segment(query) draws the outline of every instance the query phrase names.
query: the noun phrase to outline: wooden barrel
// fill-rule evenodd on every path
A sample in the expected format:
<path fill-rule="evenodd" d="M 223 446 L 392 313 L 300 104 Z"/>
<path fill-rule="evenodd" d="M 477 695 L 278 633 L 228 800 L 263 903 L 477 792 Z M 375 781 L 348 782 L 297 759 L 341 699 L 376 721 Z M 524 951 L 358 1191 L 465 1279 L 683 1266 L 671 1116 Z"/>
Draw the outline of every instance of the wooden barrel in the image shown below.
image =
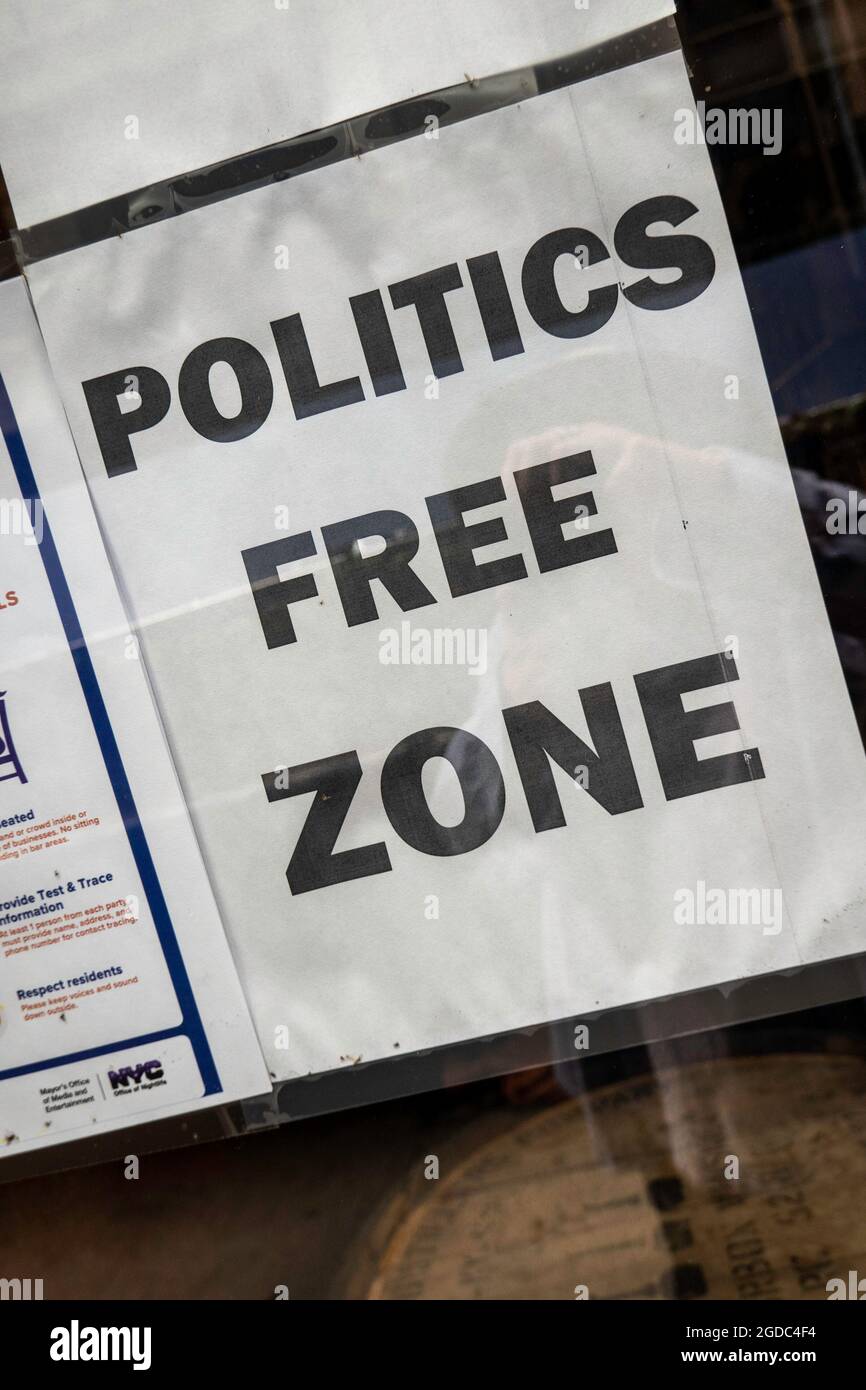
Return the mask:
<path fill-rule="evenodd" d="M 866 1269 L 866 1224 L 859 1218 L 866 1186 L 866 1062 L 859 1056 L 824 1053 L 715 1059 L 632 1079 L 561 1102 L 491 1137 L 487 1121 L 464 1135 L 459 1162 L 448 1144 L 438 1156 L 434 1146 L 357 1246 L 345 1291 L 350 1295 L 380 1299 L 727 1299 L 826 1298 L 828 1280 Z"/>

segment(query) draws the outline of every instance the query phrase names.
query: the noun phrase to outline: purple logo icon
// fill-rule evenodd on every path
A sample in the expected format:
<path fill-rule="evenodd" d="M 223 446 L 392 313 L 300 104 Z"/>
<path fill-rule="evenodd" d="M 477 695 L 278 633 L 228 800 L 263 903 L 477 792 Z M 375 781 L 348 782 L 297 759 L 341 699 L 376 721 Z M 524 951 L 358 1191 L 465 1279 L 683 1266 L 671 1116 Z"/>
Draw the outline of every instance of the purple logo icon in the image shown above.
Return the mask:
<path fill-rule="evenodd" d="M 120 1088 L 129 1088 L 131 1083 L 133 1090 L 145 1081 L 154 1082 L 163 1078 L 164 1072 L 161 1060 L 152 1060 L 132 1066 L 124 1066 L 116 1070 L 109 1070 L 108 1077 L 112 1090 L 116 1091 Z"/>
<path fill-rule="evenodd" d="M 26 785 L 28 781 L 16 752 L 10 731 L 6 706 L 6 692 L 0 691 L 0 782 L 15 779 Z"/>

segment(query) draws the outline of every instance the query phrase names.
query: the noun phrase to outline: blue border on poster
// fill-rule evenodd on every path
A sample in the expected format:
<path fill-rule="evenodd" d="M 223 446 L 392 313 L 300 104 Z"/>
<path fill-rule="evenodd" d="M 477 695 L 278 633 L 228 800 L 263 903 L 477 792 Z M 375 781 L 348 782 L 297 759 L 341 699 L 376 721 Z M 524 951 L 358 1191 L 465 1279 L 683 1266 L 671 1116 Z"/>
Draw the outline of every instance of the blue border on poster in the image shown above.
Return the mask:
<path fill-rule="evenodd" d="M 117 743 L 32 469 L 2 374 L 0 374 L 0 427 L 24 502 L 41 517 L 42 536 L 39 548 L 50 585 L 149 908 L 182 1013 L 182 1023 L 175 1028 L 150 1033 L 0 1072 L 0 1081 L 184 1035 L 190 1040 L 204 1085 L 204 1096 L 220 1093 L 222 1087 L 150 851 L 138 813 Z"/>

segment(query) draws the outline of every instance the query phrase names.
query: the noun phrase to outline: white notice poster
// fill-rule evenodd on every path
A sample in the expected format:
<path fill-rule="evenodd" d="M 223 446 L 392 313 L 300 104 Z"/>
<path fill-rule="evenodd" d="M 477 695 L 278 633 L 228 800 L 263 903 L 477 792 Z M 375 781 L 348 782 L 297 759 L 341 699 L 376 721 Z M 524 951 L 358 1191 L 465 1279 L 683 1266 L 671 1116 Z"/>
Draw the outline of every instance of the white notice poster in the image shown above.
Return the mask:
<path fill-rule="evenodd" d="M 269 1081 L 139 659 L 137 641 L 129 634 L 24 284 L 18 281 L 0 285 L 0 908 L 0 1157 L 265 1091 Z"/>
<path fill-rule="evenodd" d="M 135 615 L 183 785 L 272 1073 L 292 1078 L 854 953 L 866 947 L 866 767 L 801 522 L 729 234 L 705 148 L 674 138 L 693 102 L 678 51 L 31 267 L 29 280 L 90 487 Z"/>

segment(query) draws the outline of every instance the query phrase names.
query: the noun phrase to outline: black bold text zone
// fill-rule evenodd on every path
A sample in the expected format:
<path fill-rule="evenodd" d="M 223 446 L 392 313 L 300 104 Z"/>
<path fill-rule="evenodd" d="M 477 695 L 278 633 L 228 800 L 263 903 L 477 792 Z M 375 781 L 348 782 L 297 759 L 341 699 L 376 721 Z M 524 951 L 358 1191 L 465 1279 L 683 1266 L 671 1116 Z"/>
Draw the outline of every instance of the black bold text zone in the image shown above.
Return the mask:
<path fill-rule="evenodd" d="M 433 727 L 408 735 L 390 751 L 381 774 L 381 798 L 388 821 L 401 840 L 415 850 L 435 857 L 464 854 L 483 846 L 500 827 L 507 795 L 502 771 L 491 749 L 476 735 L 455 727 Z M 612 686 L 606 683 L 577 691 L 591 743 L 585 741 L 538 700 L 503 710 L 503 718 L 535 833 L 566 826 L 566 815 L 550 763 L 560 766 L 610 816 L 638 810 L 644 806 Z M 740 729 L 735 707 L 730 701 L 690 711 L 683 709 L 682 694 L 740 679 L 734 659 L 723 652 L 641 673 L 634 680 L 666 800 L 672 801 L 765 777 L 758 748 L 699 759 L 694 747 L 696 740 Z M 269 802 L 316 793 L 285 873 L 293 895 L 392 870 L 391 858 L 385 841 L 337 851 L 336 844 L 364 772 L 355 750 L 261 775 Z M 464 818 L 455 826 L 444 826 L 434 818 L 422 787 L 423 766 L 434 756 L 448 760 L 458 778 L 464 802 Z"/>

